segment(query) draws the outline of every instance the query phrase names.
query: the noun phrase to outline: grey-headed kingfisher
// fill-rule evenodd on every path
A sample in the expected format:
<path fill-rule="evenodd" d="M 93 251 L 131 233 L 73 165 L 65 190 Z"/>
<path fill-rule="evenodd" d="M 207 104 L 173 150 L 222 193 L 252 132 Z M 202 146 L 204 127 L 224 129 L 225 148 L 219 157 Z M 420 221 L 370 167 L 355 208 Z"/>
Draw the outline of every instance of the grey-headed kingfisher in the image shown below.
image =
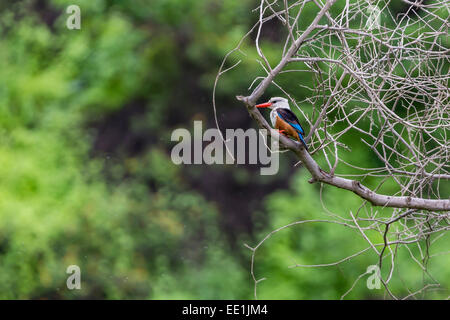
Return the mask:
<path fill-rule="evenodd" d="M 270 116 L 271 121 L 274 128 L 279 130 L 279 132 L 295 139 L 303 144 L 306 150 L 309 150 L 304 139 L 304 131 L 297 117 L 290 109 L 289 104 L 287 99 L 282 97 L 272 97 L 269 102 L 256 105 L 257 108 L 266 108 L 268 107 L 273 110 L 271 111 Z"/>

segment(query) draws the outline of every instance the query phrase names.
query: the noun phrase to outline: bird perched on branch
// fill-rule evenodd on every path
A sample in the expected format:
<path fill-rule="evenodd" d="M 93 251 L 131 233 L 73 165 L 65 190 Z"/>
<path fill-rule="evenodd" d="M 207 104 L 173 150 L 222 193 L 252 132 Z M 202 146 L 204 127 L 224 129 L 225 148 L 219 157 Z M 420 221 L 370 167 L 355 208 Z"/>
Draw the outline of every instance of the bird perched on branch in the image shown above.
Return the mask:
<path fill-rule="evenodd" d="M 303 144 L 306 150 L 309 150 L 303 137 L 304 131 L 297 117 L 290 109 L 288 101 L 286 98 L 278 97 L 272 97 L 268 102 L 256 105 L 257 108 L 265 108 L 269 107 L 271 110 L 270 117 L 273 127 L 279 130 L 279 132 L 287 136 L 291 137 L 295 139 Z"/>

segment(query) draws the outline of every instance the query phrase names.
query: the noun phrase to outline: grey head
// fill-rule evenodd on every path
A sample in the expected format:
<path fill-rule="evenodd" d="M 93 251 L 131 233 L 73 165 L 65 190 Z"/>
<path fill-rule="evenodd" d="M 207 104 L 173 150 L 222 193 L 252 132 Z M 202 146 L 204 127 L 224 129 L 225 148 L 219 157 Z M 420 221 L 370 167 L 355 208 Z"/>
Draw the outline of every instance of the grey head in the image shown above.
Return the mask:
<path fill-rule="evenodd" d="M 282 97 L 273 97 L 268 101 L 272 104 L 270 108 L 273 109 L 281 107 L 282 108 L 290 109 L 288 100 L 286 98 Z"/>

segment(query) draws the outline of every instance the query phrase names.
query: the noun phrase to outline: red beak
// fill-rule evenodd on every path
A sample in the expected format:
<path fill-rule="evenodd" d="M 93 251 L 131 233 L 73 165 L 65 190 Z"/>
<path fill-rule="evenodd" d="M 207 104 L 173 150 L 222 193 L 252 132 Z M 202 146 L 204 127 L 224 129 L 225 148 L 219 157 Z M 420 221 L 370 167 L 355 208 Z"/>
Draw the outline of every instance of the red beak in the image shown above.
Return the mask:
<path fill-rule="evenodd" d="M 255 107 L 260 108 L 264 108 L 269 107 L 273 104 L 270 102 L 266 102 L 268 103 L 264 103 L 256 105 Z"/>

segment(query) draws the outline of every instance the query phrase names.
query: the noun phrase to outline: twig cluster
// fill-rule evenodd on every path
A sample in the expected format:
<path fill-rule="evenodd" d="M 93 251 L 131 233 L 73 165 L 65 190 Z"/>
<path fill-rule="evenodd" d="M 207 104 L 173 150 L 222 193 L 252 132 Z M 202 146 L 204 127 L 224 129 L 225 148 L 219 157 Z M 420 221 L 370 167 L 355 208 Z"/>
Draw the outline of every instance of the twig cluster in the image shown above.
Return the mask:
<path fill-rule="evenodd" d="M 256 33 L 254 44 L 265 76 L 256 78 L 252 84 L 258 84 L 249 96 L 237 96 L 260 126 L 270 130 L 270 126 L 254 105 L 270 86 L 276 86 L 297 108 L 310 129 L 306 139 L 310 146 L 310 154 L 301 145 L 271 130 L 271 135 L 279 138 L 282 146 L 293 151 L 312 176 L 311 182 L 317 182 L 352 191 L 363 199 L 360 209 L 346 218 L 330 213 L 336 222 L 358 230 L 368 244 L 367 249 L 341 260 L 337 264 L 370 250 L 376 253 L 379 258 L 378 263 L 381 268 L 385 259 L 390 259 L 389 267 L 382 281 L 387 293 L 393 298 L 398 298 L 389 288 L 398 248 L 405 247 L 423 271 L 428 280 L 420 290 L 407 294 L 406 299 L 437 287 L 440 283 L 428 273 L 429 247 L 449 230 L 449 212 L 450 144 L 447 136 L 450 128 L 449 87 L 449 62 L 448 35 L 450 3 L 444 0 L 428 1 L 401 0 L 406 11 L 394 14 L 391 6 L 394 1 L 346 1 L 343 10 L 333 10 L 336 0 L 261 0 L 255 11 L 259 14 L 258 21 L 232 52 L 239 51 L 249 34 Z M 279 20 L 284 27 L 285 39 L 281 49 L 281 59 L 274 65 L 264 54 L 261 36 L 266 23 L 274 19 Z M 297 85 L 282 88 L 275 79 L 282 73 L 297 73 L 308 72 L 314 80 L 314 86 L 298 84 L 311 93 L 301 101 L 295 100 Z M 378 165 L 364 166 L 344 160 L 342 155 L 358 145 L 372 154 Z M 316 15 L 310 24 L 302 27 L 301 21 L 307 6 L 316 6 Z M 379 232 L 383 237 L 383 243 L 373 243 L 367 235 L 368 230 Z M 254 254 L 267 238 L 252 249 L 252 275 L 257 286 L 258 281 L 253 272 Z M 389 217 L 383 217 L 377 207 L 393 208 Z M 226 71 L 227 55 L 221 67 L 215 84 Z M 320 155 L 328 167 L 323 169 L 315 161 Z M 311 113 L 299 107 L 304 104 L 313 105 Z M 419 257 L 414 256 L 412 245 L 419 247 Z M 378 193 L 387 185 L 392 194 Z M 364 186 L 362 181 L 370 181 L 371 188 Z M 340 168 L 346 168 L 347 174 L 339 174 Z"/>

